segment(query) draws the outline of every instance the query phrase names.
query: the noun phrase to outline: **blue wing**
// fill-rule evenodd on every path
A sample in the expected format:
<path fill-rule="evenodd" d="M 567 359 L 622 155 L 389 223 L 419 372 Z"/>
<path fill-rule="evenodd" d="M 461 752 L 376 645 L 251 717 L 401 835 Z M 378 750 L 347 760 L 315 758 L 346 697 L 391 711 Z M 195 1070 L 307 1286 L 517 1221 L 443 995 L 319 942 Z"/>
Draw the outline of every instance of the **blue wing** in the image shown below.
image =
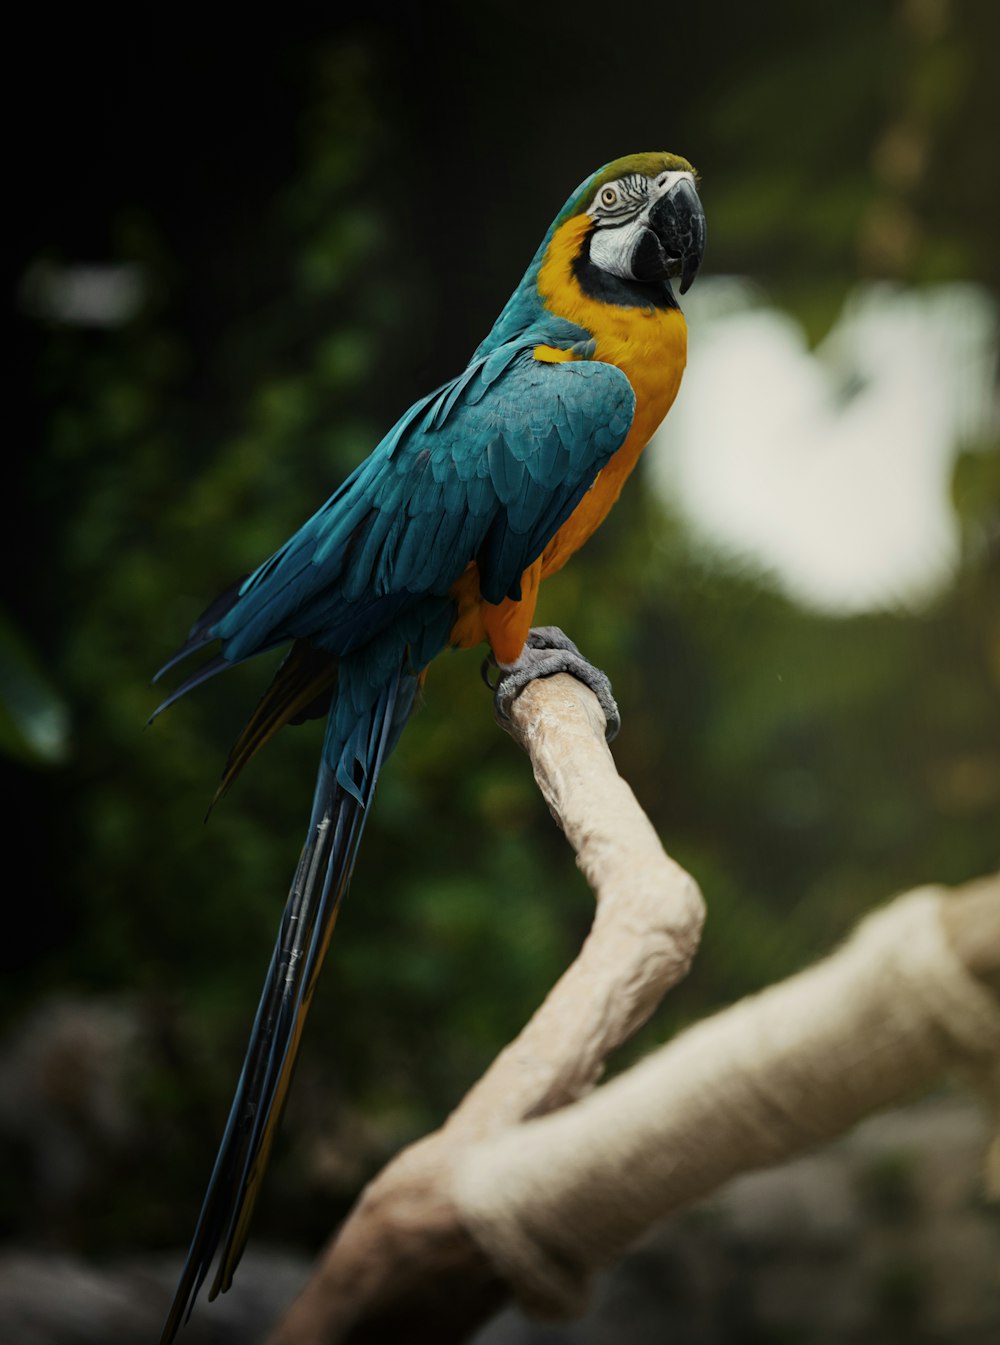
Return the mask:
<path fill-rule="evenodd" d="M 538 361 L 523 338 L 474 361 L 462 375 L 413 407 L 325 505 L 243 584 L 235 601 L 221 619 L 202 626 L 200 645 L 218 637 L 229 664 L 292 638 L 305 638 L 340 656 L 364 644 L 419 598 L 447 595 L 471 559 L 479 563 L 481 592 L 491 603 L 518 596 L 521 574 L 536 559 L 625 438 L 634 416 L 635 396 L 627 378 L 614 366 L 585 360 L 554 363 Z"/>

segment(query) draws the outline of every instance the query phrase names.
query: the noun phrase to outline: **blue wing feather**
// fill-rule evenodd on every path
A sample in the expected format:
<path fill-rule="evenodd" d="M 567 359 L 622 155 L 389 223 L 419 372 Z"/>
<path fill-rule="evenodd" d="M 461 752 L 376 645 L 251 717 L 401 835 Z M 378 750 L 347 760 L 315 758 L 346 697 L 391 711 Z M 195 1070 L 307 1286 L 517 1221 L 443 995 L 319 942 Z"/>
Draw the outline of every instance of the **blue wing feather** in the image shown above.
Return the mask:
<path fill-rule="evenodd" d="M 550 364 L 533 359 L 534 344 L 553 341 L 551 333 L 532 333 L 478 358 L 460 377 L 411 409 L 314 517 L 244 583 L 238 599 L 213 628 L 231 662 L 286 639 L 307 638 L 336 654 L 358 647 L 399 616 L 411 597 L 447 595 L 471 559 L 478 560 L 482 593 L 492 603 L 519 591 L 520 574 L 534 561 L 624 439 L 634 412 L 634 395 L 626 377 L 614 367 L 591 360 Z M 564 338 L 579 339 L 580 329 L 570 327 Z"/>

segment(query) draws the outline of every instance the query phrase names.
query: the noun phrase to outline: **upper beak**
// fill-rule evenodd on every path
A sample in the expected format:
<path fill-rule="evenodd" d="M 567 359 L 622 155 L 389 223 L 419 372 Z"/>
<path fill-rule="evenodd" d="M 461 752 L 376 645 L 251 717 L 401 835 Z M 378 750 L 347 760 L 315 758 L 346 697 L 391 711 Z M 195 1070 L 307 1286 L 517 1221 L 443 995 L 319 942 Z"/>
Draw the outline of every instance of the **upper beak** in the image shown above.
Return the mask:
<path fill-rule="evenodd" d="M 680 294 L 685 294 L 695 279 L 703 258 L 706 238 L 705 216 L 697 190 L 689 177 L 682 177 L 654 205 L 649 218 L 663 249 L 669 278 L 680 277 Z"/>

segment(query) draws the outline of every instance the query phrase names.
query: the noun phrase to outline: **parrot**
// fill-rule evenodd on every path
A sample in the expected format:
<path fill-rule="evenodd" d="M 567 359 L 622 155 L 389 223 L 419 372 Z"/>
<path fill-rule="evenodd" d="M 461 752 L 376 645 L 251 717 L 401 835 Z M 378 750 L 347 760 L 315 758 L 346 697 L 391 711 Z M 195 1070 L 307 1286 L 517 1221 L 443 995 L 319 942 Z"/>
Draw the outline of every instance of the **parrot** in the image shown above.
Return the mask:
<path fill-rule="evenodd" d="M 513 698 L 534 678 L 568 670 L 596 691 L 612 738 L 620 723 L 609 682 L 557 627 L 532 627 L 540 582 L 560 569 L 601 524 L 678 392 L 686 360 L 687 329 L 673 286 L 685 295 L 702 264 L 707 230 L 695 170 L 686 159 L 663 151 L 619 157 L 590 175 L 571 195 L 546 233 L 521 282 L 462 373 L 413 405 L 310 519 L 266 561 L 209 605 L 157 678 L 194 653 L 218 649 L 163 702 L 153 717 L 207 679 L 266 650 L 285 646 L 288 652 L 229 755 L 216 796 L 221 797 L 247 762 L 282 726 L 324 716 L 326 724 L 309 825 L 278 932 L 237 1088 L 160 1345 L 173 1341 L 218 1257 L 210 1299 L 231 1286 L 277 1129 L 316 983 L 352 872 L 381 769 L 407 723 L 431 661 L 446 648 L 468 649 L 487 642 L 498 717 L 508 719 Z"/>

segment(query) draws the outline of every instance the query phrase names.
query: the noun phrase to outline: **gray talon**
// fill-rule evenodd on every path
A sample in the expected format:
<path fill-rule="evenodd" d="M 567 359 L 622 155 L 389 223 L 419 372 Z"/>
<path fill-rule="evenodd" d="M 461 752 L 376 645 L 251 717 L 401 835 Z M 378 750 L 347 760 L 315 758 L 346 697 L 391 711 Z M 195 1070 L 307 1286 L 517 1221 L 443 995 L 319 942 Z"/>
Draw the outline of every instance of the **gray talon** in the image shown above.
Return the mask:
<path fill-rule="evenodd" d="M 495 683 L 491 678 L 491 674 L 495 671 L 499 674 L 500 670 L 494 655 L 491 652 L 484 658 L 480 668 L 480 675 L 483 682 L 490 690 L 495 692 L 499 683 L 500 677 Z"/>
<path fill-rule="evenodd" d="M 565 672 L 579 680 L 595 694 L 606 718 L 606 741 L 612 742 L 620 730 L 620 716 L 608 677 L 585 659 L 576 646 L 557 626 L 532 628 L 518 662 L 508 668 L 499 669 L 501 674 L 494 688 L 494 711 L 501 725 L 509 724 L 511 704 L 527 685 L 538 678 Z M 489 686 L 488 669 L 494 661 L 491 656 L 483 663 L 482 676 Z"/>
<path fill-rule="evenodd" d="M 554 626 L 531 628 L 526 641 L 526 646 L 531 649 L 538 650 L 567 651 L 576 655 L 581 655 L 577 645 L 558 627 Z"/>

